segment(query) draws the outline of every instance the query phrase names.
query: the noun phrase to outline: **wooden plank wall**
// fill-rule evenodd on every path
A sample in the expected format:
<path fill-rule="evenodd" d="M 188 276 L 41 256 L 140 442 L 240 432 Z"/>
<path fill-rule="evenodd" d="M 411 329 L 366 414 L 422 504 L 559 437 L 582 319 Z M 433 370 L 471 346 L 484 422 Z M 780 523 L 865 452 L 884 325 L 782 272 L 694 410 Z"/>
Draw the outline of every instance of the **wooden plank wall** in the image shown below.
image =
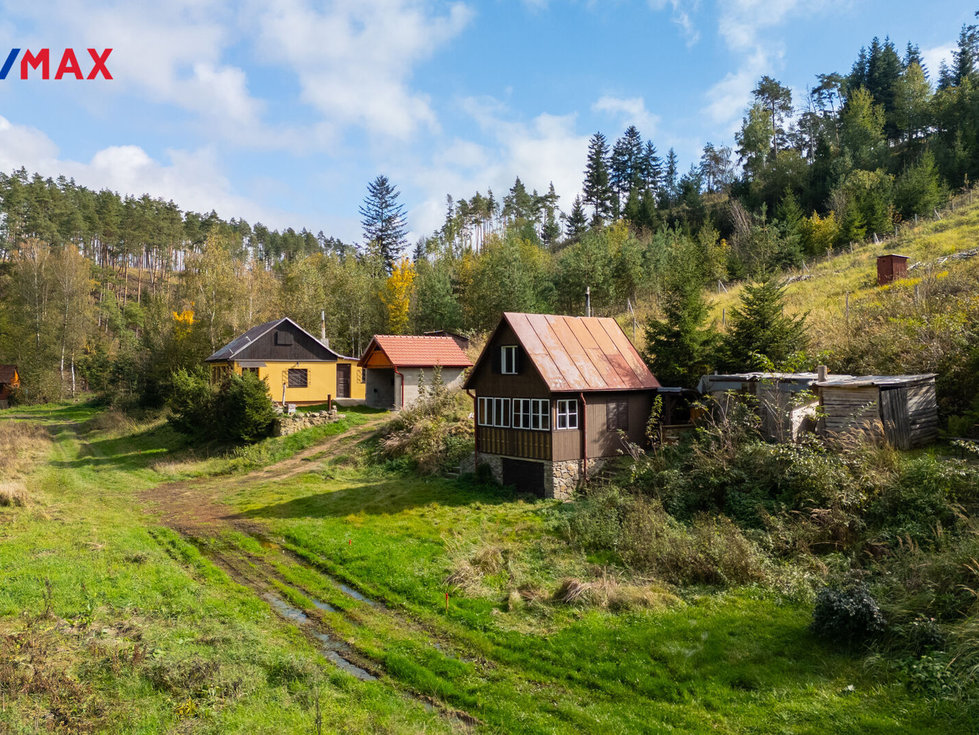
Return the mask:
<path fill-rule="evenodd" d="M 820 389 L 820 401 L 823 409 L 826 433 L 830 435 L 843 434 L 855 429 L 862 429 L 878 439 L 883 439 L 883 429 L 880 421 L 879 390 L 874 386 L 852 388 L 836 387 L 824 387 Z"/>
<path fill-rule="evenodd" d="M 908 388 L 908 414 L 911 434 L 910 439 L 912 447 L 922 446 L 936 440 L 938 435 L 938 411 L 935 384 L 933 380 L 932 382 Z"/>
<path fill-rule="evenodd" d="M 551 431 L 541 431 L 487 427 L 477 427 L 478 435 L 477 439 L 480 452 L 516 457 L 522 457 L 534 459 L 551 459 Z"/>

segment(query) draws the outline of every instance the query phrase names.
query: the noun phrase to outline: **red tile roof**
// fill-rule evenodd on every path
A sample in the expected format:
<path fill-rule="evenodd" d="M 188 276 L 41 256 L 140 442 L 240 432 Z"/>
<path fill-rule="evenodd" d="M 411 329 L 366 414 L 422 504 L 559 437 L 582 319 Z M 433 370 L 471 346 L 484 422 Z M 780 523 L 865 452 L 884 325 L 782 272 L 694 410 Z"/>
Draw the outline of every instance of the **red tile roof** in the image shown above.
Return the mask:
<path fill-rule="evenodd" d="M 505 312 L 502 319 L 512 328 L 529 359 L 552 392 L 637 390 L 658 388 L 660 384 L 650 371 L 627 336 L 613 319 L 598 317 L 576 317 Z M 485 350 L 478 362 L 482 362 L 486 354 Z"/>
<path fill-rule="evenodd" d="M 359 365 L 365 366 L 372 353 L 380 349 L 395 367 L 433 367 L 437 365 L 444 367 L 469 367 L 473 364 L 452 338 L 447 336 L 379 335 L 375 335 L 360 360 Z"/>

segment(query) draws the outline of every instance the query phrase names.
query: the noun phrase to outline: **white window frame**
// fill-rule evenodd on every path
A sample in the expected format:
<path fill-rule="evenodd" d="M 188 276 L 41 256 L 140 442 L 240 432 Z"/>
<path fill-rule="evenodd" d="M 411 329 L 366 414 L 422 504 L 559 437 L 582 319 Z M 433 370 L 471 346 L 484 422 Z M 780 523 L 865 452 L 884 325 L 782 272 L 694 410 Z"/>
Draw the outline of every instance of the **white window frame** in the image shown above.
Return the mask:
<path fill-rule="evenodd" d="M 550 399 L 531 399 L 513 398 L 512 403 L 512 424 L 514 428 L 544 431 L 550 431 Z"/>
<path fill-rule="evenodd" d="M 575 430 L 579 428 L 578 421 L 578 399 L 560 399 L 557 401 L 556 430 Z"/>
<path fill-rule="evenodd" d="M 479 397 L 478 414 L 478 425 L 487 427 L 510 428 L 510 399 L 497 397 Z"/>
<path fill-rule="evenodd" d="M 517 345 L 505 345 L 501 346 L 500 369 L 501 374 L 510 375 L 518 374 L 517 367 Z M 510 363 L 508 368 L 508 358 Z"/>

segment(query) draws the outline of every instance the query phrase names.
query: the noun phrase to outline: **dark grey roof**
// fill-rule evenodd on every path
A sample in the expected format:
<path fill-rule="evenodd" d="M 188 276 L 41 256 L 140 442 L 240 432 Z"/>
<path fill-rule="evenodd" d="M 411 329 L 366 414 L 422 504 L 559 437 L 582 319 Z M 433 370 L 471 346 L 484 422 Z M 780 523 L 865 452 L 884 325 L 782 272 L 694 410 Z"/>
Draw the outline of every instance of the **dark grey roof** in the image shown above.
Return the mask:
<path fill-rule="evenodd" d="M 232 360 L 240 352 L 273 329 L 284 323 L 288 323 L 307 335 L 324 350 L 337 357 L 343 357 L 324 345 L 316 338 L 288 317 L 267 322 L 253 327 L 206 358 L 205 362 Z"/>

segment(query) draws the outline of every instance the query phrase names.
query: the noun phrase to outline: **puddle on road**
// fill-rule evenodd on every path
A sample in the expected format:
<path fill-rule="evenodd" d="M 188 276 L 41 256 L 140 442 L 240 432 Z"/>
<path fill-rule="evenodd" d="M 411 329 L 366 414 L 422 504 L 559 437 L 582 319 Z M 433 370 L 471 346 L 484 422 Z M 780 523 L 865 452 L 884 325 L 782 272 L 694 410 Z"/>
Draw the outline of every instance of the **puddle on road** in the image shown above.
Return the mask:
<path fill-rule="evenodd" d="M 377 603 L 349 586 L 337 580 L 333 580 L 336 585 L 347 595 L 359 601 L 361 601 L 373 607 L 377 606 Z"/>
<path fill-rule="evenodd" d="M 305 624 L 309 622 L 309 617 L 303 612 L 272 593 L 266 593 L 264 597 L 280 615 L 293 622 L 301 624 Z"/>
<path fill-rule="evenodd" d="M 313 597 L 309 597 L 310 600 L 315 607 L 320 610 L 327 612 L 337 612 L 336 608 L 332 606 Z"/>
<path fill-rule="evenodd" d="M 350 650 L 346 644 L 335 640 L 325 633 L 313 632 L 314 637 L 321 643 L 320 647 L 325 657 L 339 668 L 363 681 L 375 681 L 376 677 L 364 669 L 352 663 L 342 656 L 339 652 Z M 263 596 L 281 616 L 292 622 L 302 625 L 308 624 L 311 620 L 304 612 L 272 593 L 267 593 Z M 325 603 L 314 600 L 314 604 L 322 609 L 334 610 Z"/>

